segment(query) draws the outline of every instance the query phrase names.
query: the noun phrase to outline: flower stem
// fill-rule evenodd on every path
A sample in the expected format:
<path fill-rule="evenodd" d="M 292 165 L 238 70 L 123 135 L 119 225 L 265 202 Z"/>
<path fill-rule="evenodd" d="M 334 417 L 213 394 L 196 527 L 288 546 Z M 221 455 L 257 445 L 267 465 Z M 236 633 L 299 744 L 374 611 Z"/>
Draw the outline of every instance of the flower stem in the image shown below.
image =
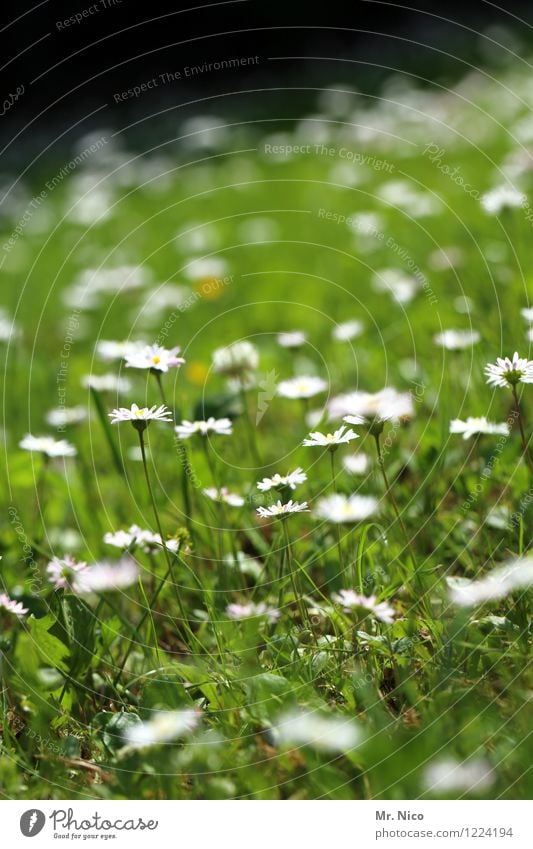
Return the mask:
<path fill-rule="evenodd" d="M 394 512 L 402 530 L 410 556 L 415 573 L 418 576 L 418 570 L 416 558 L 412 547 L 412 543 L 407 531 L 386 472 L 384 460 L 381 448 L 380 437 L 378 433 L 374 435 L 376 447 L 378 463 L 384 483 L 387 496 L 393 508 Z"/>
<path fill-rule="evenodd" d="M 296 601 L 298 605 L 302 625 L 308 623 L 308 613 L 296 584 L 295 573 L 293 569 L 293 563 L 292 548 L 286 520 L 282 520 L 282 523 L 285 537 L 286 557 L 287 569 L 289 573 L 293 592 Z"/>
<path fill-rule="evenodd" d="M 339 567 L 342 573 L 344 573 L 344 564 L 342 546 L 342 542 L 341 527 L 340 523 L 336 523 L 337 546 L 339 562 Z M 331 473 L 333 489 L 335 494 L 337 493 L 337 486 L 334 455 L 335 457 L 335 451 L 329 450 L 330 455 Z"/>
<path fill-rule="evenodd" d="M 115 442 L 111 430 L 110 423 L 99 392 L 92 388 L 90 390 L 93 401 L 107 441 L 116 471 L 127 481 L 126 471 L 123 464 L 122 459 Z"/>
<path fill-rule="evenodd" d="M 516 384 L 512 386 L 513 397 L 515 402 L 516 410 L 518 417 L 518 421 L 522 444 L 523 452 L 523 457 L 532 473 L 533 473 L 533 462 L 529 450 L 529 441 L 526 436 L 522 412 L 520 401 L 517 392 Z"/>
<path fill-rule="evenodd" d="M 186 523 L 189 534 L 193 535 L 191 523 L 192 511 L 192 504 L 189 484 L 192 477 L 192 473 L 188 456 L 188 452 L 183 440 L 176 436 L 176 441 L 182 469 L 182 475 L 181 484 Z M 161 373 L 157 371 L 153 371 L 158 386 L 161 399 L 164 405 L 168 407 L 166 399 L 166 395 L 163 384 Z M 174 416 L 174 410 L 172 412 Z"/>

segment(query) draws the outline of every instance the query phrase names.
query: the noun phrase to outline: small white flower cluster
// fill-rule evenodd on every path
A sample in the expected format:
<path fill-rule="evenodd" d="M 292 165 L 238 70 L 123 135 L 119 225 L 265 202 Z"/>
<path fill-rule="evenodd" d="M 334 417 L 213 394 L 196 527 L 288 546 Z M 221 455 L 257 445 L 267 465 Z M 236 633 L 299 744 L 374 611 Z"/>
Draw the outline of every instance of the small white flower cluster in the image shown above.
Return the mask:
<path fill-rule="evenodd" d="M 160 535 L 149 530 L 143 529 L 136 525 L 131 525 L 127 531 L 121 530 L 114 532 L 109 532 L 104 535 L 103 541 L 107 544 L 123 550 L 131 550 L 137 546 L 145 552 L 150 554 L 162 552 L 164 548 L 175 553 L 179 548 L 179 541 L 173 538 L 163 541 Z"/>

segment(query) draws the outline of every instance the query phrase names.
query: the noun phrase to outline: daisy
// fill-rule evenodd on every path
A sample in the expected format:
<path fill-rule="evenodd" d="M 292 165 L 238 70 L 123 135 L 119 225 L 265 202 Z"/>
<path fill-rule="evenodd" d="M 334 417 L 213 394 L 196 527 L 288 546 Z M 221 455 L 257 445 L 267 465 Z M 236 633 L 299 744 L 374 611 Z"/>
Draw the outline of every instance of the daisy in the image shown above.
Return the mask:
<path fill-rule="evenodd" d="M 198 726 L 201 719 L 201 713 L 192 707 L 180 710 L 156 712 L 150 720 L 133 725 L 128 728 L 125 737 L 126 743 L 135 748 L 146 748 L 161 745 L 169 744 L 178 739 L 190 735 Z"/>
<path fill-rule="evenodd" d="M 361 453 L 344 457 L 342 462 L 345 470 L 350 474 L 355 475 L 365 475 L 368 471 L 371 465 L 371 459 L 368 454 Z"/>
<path fill-rule="evenodd" d="M 423 775 L 423 783 L 427 792 L 440 796 L 447 794 L 479 793 L 488 789 L 494 784 L 496 777 L 489 763 L 485 759 L 479 758 L 470 759 L 464 762 L 460 762 L 453 758 L 442 758 L 429 764 L 425 769 Z"/>
<path fill-rule="evenodd" d="M 524 308 L 521 310 L 521 314 L 526 321 L 533 324 L 533 308 Z"/>
<path fill-rule="evenodd" d="M 376 291 L 389 293 L 398 304 L 407 304 L 413 299 L 421 287 L 420 282 L 414 277 L 410 276 L 399 270 L 394 268 L 383 269 L 375 273 L 373 279 L 373 286 Z"/>
<path fill-rule="evenodd" d="M 250 602 L 245 604 L 231 604 L 226 608 L 226 612 L 229 617 L 234 620 L 240 620 L 259 617 L 266 617 L 270 623 L 275 623 L 281 615 L 278 609 L 268 606 L 264 603 L 257 603 Z"/>
<path fill-rule="evenodd" d="M 377 512 L 379 504 L 377 499 L 371 496 L 360 496 L 355 494 L 348 497 L 342 494 L 335 493 L 319 500 L 315 508 L 314 513 L 316 518 L 324 519 L 335 524 L 350 523 L 364 521 Z"/>
<path fill-rule="evenodd" d="M 115 591 L 130 587 L 139 580 L 139 570 L 134 560 L 127 556 L 117 561 L 101 561 L 85 569 L 76 575 L 72 587 L 75 592 L 81 594 Z"/>
<path fill-rule="evenodd" d="M 140 432 L 144 431 L 148 426 L 151 421 L 172 422 L 172 415 L 165 405 L 158 406 L 156 405 L 150 408 L 139 408 L 136 404 L 132 404 L 131 408 L 119 408 L 114 410 L 108 414 L 111 419 L 111 423 L 115 424 L 128 421 Z"/>
<path fill-rule="evenodd" d="M 491 215 L 497 215 L 504 210 L 523 207 L 527 200 L 526 195 L 509 185 L 502 185 L 491 190 L 483 195 L 481 199 L 481 205 L 486 212 Z"/>
<path fill-rule="evenodd" d="M 19 336 L 20 332 L 12 320 L 4 310 L 0 309 L 0 342 L 9 342 Z"/>
<path fill-rule="evenodd" d="M 390 625 L 394 623 L 395 610 L 386 602 L 378 602 L 375 595 L 370 596 L 366 596 L 358 594 L 353 590 L 348 590 L 341 590 L 339 593 L 332 596 L 333 601 L 341 605 L 345 612 L 349 613 L 355 611 L 359 614 L 365 616 L 371 615 L 375 618 L 384 623 Z"/>
<path fill-rule="evenodd" d="M 352 719 L 344 719 L 330 715 L 323 715 L 316 712 L 308 713 L 301 709 L 297 709 L 284 714 L 278 719 L 272 730 L 274 739 L 277 744 L 287 746 L 310 746 L 320 751 L 339 752 L 347 752 L 359 745 L 362 739 L 362 732 Z"/>
<path fill-rule="evenodd" d="M 121 530 L 111 533 L 106 533 L 103 539 L 104 543 L 126 551 L 134 546 L 139 546 L 145 553 L 152 554 L 163 551 L 163 547 L 173 551 L 179 547 L 178 541 L 174 539 L 167 540 L 164 544 L 160 535 L 147 529 L 143 529 L 136 525 L 132 525 L 127 531 Z"/>
<path fill-rule="evenodd" d="M 302 331 L 292 331 L 278 334 L 277 338 L 277 342 L 279 346 L 290 349 L 293 348 L 300 348 L 307 342 L 307 335 Z"/>
<path fill-rule="evenodd" d="M 468 417 L 466 421 L 458 420 L 452 420 L 450 423 L 450 434 L 462 434 L 464 441 L 475 435 L 482 434 L 494 434 L 509 435 L 510 431 L 507 423 L 496 424 L 490 422 L 484 417 Z"/>
<path fill-rule="evenodd" d="M 332 335 L 334 340 L 342 342 L 345 341 L 350 341 L 362 334 L 364 327 L 361 321 L 355 320 L 351 320 L 337 325 L 333 330 Z"/>
<path fill-rule="evenodd" d="M 447 582 L 450 588 L 452 603 L 462 607 L 472 607 L 488 602 L 500 601 L 518 590 L 527 589 L 533 586 L 533 557 L 524 557 L 509 562 L 495 569 L 485 577 L 475 581 L 462 578 L 448 578 Z"/>
<path fill-rule="evenodd" d="M 85 407 L 79 406 L 69 408 L 58 408 L 49 411 L 46 416 L 46 421 L 50 426 L 57 427 L 64 427 L 68 425 L 78 424 L 86 420 L 88 416 L 88 413 Z"/>
<path fill-rule="evenodd" d="M 282 489 L 289 488 L 294 491 L 298 485 L 300 485 L 307 481 L 307 475 L 299 466 L 295 471 L 283 476 L 276 474 L 271 478 L 265 478 L 257 484 L 257 488 L 262 492 L 266 492 L 272 489 Z"/>
<path fill-rule="evenodd" d="M 64 558 L 54 557 L 48 564 L 46 570 L 49 582 L 54 585 L 54 589 L 71 589 L 77 576 L 85 571 L 88 565 L 84 562 L 76 562 L 74 558 L 66 554 Z"/>
<path fill-rule="evenodd" d="M 128 379 L 112 374 L 106 374 L 102 375 L 86 375 L 82 380 L 82 387 L 90 389 L 99 392 L 118 392 L 126 393 L 131 391 L 132 385 Z"/>
<path fill-rule="evenodd" d="M 506 358 L 497 358 L 496 364 L 487 364 L 485 368 L 485 373 L 488 384 L 497 387 L 509 387 L 514 388 L 519 383 L 533 383 L 533 362 L 525 358 L 520 358 L 517 352 L 515 352 L 512 359 Z"/>
<path fill-rule="evenodd" d="M 434 336 L 434 343 L 448 350 L 459 350 L 471 347 L 479 342 L 481 338 L 480 333 L 475 330 L 446 330 Z"/>
<path fill-rule="evenodd" d="M 326 447 L 333 452 L 340 444 L 346 444 L 360 437 L 351 429 L 347 429 L 345 424 L 333 433 L 324 434 L 320 432 L 310 432 L 309 437 L 304 440 L 303 445 L 306 447 Z"/>
<path fill-rule="evenodd" d="M 51 458 L 64 458 L 76 456 L 77 452 L 76 448 L 65 440 L 55 440 L 50 436 L 36 437 L 28 434 L 19 442 L 19 447 L 27 451 L 41 453 Z"/>
<path fill-rule="evenodd" d="M 230 492 L 227 487 L 221 487 L 220 489 L 214 488 L 208 488 L 203 490 L 203 494 L 205 495 L 213 501 L 226 503 L 228 505 L 234 507 L 242 507 L 245 503 L 245 499 L 241 496 L 235 493 Z"/>
<path fill-rule="evenodd" d="M 107 340 L 100 340 L 96 345 L 96 353 L 99 358 L 105 361 L 109 362 L 121 360 L 145 348 L 147 343 L 140 341 L 133 341 L 127 340 L 122 342 Z"/>
<path fill-rule="evenodd" d="M 301 376 L 280 382 L 277 388 L 277 392 L 280 397 L 291 399 L 308 399 L 328 390 L 328 386 L 327 382 L 320 378 L 313 376 Z"/>
<path fill-rule="evenodd" d="M 309 510 L 307 502 L 300 503 L 291 501 L 283 505 L 281 501 L 278 501 L 276 505 L 272 505 L 268 507 L 260 507 L 256 510 L 258 514 L 262 519 L 277 518 L 285 519 L 288 515 L 292 513 L 309 512 Z"/>
<path fill-rule="evenodd" d="M 259 363 L 259 355 L 254 345 L 245 339 L 234 343 L 229 346 L 217 349 L 213 355 L 213 367 L 215 372 L 231 377 L 240 377 L 248 372 L 257 370 Z"/>
<path fill-rule="evenodd" d="M 22 603 L 14 601 L 6 593 L 0 593 L 0 611 L 4 611 L 7 613 L 12 614 L 19 618 L 22 617 L 30 611 L 23 607 Z"/>
<path fill-rule="evenodd" d="M 375 422 L 382 423 L 389 421 L 398 421 L 411 418 L 414 414 L 413 400 L 410 393 L 402 393 L 393 388 L 386 388 L 375 393 L 367 393 L 358 391 L 335 397 L 330 401 L 328 408 L 331 419 L 343 418 L 345 422 L 351 416 L 349 423 L 360 424 L 356 419 L 363 419 L 365 424 L 371 424 Z"/>
<path fill-rule="evenodd" d="M 211 417 L 204 421 L 196 421 L 192 422 L 185 420 L 179 425 L 175 426 L 175 431 L 181 439 L 188 439 L 195 434 L 202 436 L 207 436 L 211 433 L 219 435 L 233 435 L 232 423 L 229 418 L 217 419 Z"/>
<path fill-rule="evenodd" d="M 181 351 L 181 347 L 175 347 L 169 350 L 156 344 L 153 344 L 127 354 L 125 358 L 125 363 L 127 367 L 139 369 L 148 369 L 157 372 L 166 373 L 172 368 L 176 368 L 185 363 L 185 359 L 181 357 L 177 356 Z"/>

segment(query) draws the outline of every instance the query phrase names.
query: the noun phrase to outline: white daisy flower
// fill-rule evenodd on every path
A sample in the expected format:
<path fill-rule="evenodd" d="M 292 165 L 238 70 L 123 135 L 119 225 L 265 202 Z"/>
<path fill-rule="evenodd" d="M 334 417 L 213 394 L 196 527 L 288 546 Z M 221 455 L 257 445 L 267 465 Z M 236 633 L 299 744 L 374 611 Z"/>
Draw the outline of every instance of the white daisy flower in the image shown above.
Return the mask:
<path fill-rule="evenodd" d="M 257 350 L 251 342 L 246 340 L 233 343 L 229 346 L 217 349 L 213 355 L 213 367 L 215 372 L 231 377 L 239 377 L 251 371 L 255 371 L 259 365 L 259 355 Z"/>
<path fill-rule="evenodd" d="M 172 415 L 165 405 L 158 406 L 156 405 L 150 408 L 139 408 L 137 404 L 132 404 L 131 408 L 119 408 L 114 410 L 108 414 L 111 419 L 111 423 L 115 424 L 128 421 L 132 423 L 135 428 L 140 431 L 146 429 L 151 421 L 172 422 Z"/>
<path fill-rule="evenodd" d="M 21 603 L 11 599 L 6 593 L 0 593 L 0 610 L 20 618 L 27 614 L 29 612 Z"/>
<path fill-rule="evenodd" d="M 64 458 L 76 456 L 77 452 L 76 448 L 65 440 L 56 440 L 48 436 L 36 437 L 28 433 L 19 443 L 19 447 L 25 450 L 32 452 L 41 453 L 51 458 Z"/>
<path fill-rule="evenodd" d="M 511 186 L 505 184 L 491 190 L 483 195 L 481 199 L 481 205 L 486 212 L 491 215 L 497 215 L 504 210 L 523 207 L 527 200 L 526 195 Z"/>
<path fill-rule="evenodd" d="M 48 577 L 48 581 L 53 584 L 55 589 L 72 589 L 78 575 L 87 569 L 87 564 L 84 562 L 77 562 L 74 558 L 66 554 L 63 558 L 54 557 L 48 564 L 46 570 Z"/>
<path fill-rule="evenodd" d="M 147 748 L 171 743 L 178 739 L 188 736 L 199 726 L 201 719 L 201 713 L 193 708 L 181 709 L 183 710 L 157 712 L 147 721 L 129 727 L 125 736 L 126 743 L 135 748 Z"/>
<path fill-rule="evenodd" d="M 283 505 L 281 501 L 278 501 L 276 505 L 272 505 L 268 507 L 260 507 L 256 510 L 258 514 L 262 519 L 277 518 L 285 519 L 291 513 L 309 512 L 309 510 L 307 502 L 299 503 L 291 500 Z"/>
<path fill-rule="evenodd" d="M 497 387 L 513 387 L 520 383 L 528 384 L 533 382 L 533 361 L 519 357 L 517 352 L 515 352 L 512 359 L 508 358 L 497 358 L 496 364 L 487 364 L 485 368 L 485 373 L 488 384 Z"/>
<path fill-rule="evenodd" d="M 280 382 L 277 388 L 277 394 L 281 397 L 289 399 L 308 399 L 328 390 L 328 386 L 327 382 L 320 378 L 315 376 L 299 376 Z"/>
<path fill-rule="evenodd" d="M 127 367 L 138 369 L 149 369 L 157 372 L 166 373 L 172 368 L 176 368 L 185 363 L 184 358 L 177 356 L 181 352 L 181 347 L 175 347 L 169 350 L 157 344 L 153 344 L 139 350 L 127 354 L 125 358 L 125 363 Z"/>
<path fill-rule="evenodd" d="M 104 535 L 103 541 L 107 544 L 125 551 L 135 546 L 139 547 L 146 553 L 153 554 L 163 551 L 163 542 L 160 535 L 147 529 L 143 529 L 136 525 L 132 525 L 127 531 L 121 530 L 114 532 L 109 532 Z M 172 551 L 177 550 L 177 540 L 173 539 L 165 540 L 165 548 Z"/>
<path fill-rule="evenodd" d="M 533 308 L 524 308 L 521 310 L 521 314 L 525 320 L 529 323 L 533 324 Z"/>
<path fill-rule="evenodd" d="M 58 408 L 49 411 L 46 416 L 46 421 L 50 426 L 57 427 L 63 427 L 84 422 L 88 417 L 87 408 L 80 406 L 70 408 Z"/>
<path fill-rule="evenodd" d="M 257 603 L 250 602 L 245 604 L 230 604 L 226 609 L 226 613 L 228 617 L 234 620 L 240 620 L 252 618 L 266 617 L 270 623 L 275 623 L 281 615 L 279 610 L 269 606 L 264 603 Z"/>
<path fill-rule="evenodd" d="M 450 434 L 462 434 L 465 441 L 475 435 L 482 434 L 493 434 L 509 435 L 510 431 L 507 423 L 501 423 L 497 424 L 489 422 L 485 417 L 468 417 L 466 421 L 458 420 L 452 420 L 450 423 Z"/>
<path fill-rule="evenodd" d="M 339 752 L 343 753 L 352 750 L 360 744 L 363 736 L 361 731 L 352 719 L 348 719 L 327 715 L 322 715 L 316 712 L 306 713 L 302 708 L 286 713 L 279 717 L 272 730 L 275 742 L 279 745 L 288 746 L 309 746 L 319 751 Z"/>
<path fill-rule="evenodd" d="M 343 458 L 342 463 L 344 468 L 349 474 L 356 475 L 365 475 L 370 469 L 372 462 L 370 456 L 364 453 L 359 453 L 354 455 L 350 455 Z"/>
<path fill-rule="evenodd" d="M 352 429 L 348 429 L 343 425 L 333 433 L 324 434 L 320 432 L 310 432 L 309 437 L 304 440 L 303 445 L 306 447 L 326 447 L 334 451 L 339 445 L 348 443 L 360 437 Z"/>
<path fill-rule="evenodd" d="M 277 335 L 277 343 L 284 348 L 300 348 L 307 342 L 307 335 L 302 331 L 292 331 L 288 332 L 284 332 Z"/>
<path fill-rule="evenodd" d="M 348 496 L 338 493 L 321 498 L 317 503 L 314 512 L 315 517 L 337 524 L 358 522 L 366 520 L 377 512 L 379 505 L 378 500 L 371 496 L 361 496 L 356 494 Z"/>
<path fill-rule="evenodd" d="M 434 343 L 448 350 L 460 350 L 471 347 L 479 342 L 481 338 L 480 333 L 475 330 L 446 330 L 434 336 Z"/>
<path fill-rule="evenodd" d="M 146 347 L 146 343 L 142 341 L 135 341 L 127 340 L 123 341 L 99 340 L 96 345 L 96 353 L 99 358 L 107 362 L 122 360 L 129 356 L 134 354 Z"/>
<path fill-rule="evenodd" d="M 394 623 L 395 610 L 386 602 L 378 602 L 375 595 L 369 596 L 361 595 L 350 589 L 346 590 L 342 589 L 339 593 L 332 596 L 333 601 L 341 605 L 346 613 L 356 612 L 365 616 L 370 615 L 382 622 L 390 625 Z"/>
<path fill-rule="evenodd" d="M 101 561 L 89 566 L 75 576 L 72 587 L 73 591 L 79 594 L 86 594 L 113 591 L 129 588 L 139 580 L 140 574 L 136 561 L 128 557 L 124 557 L 119 561 Z"/>
<path fill-rule="evenodd" d="M 496 776 L 487 760 L 480 758 L 475 758 L 462 762 L 447 757 L 434 761 L 427 766 L 423 774 L 423 783 L 427 792 L 440 796 L 451 793 L 457 794 L 474 793 L 480 793 L 488 789 L 495 783 Z"/>
<path fill-rule="evenodd" d="M 211 488 L 207 488 L 203 490 L 203 494 L 205 495 L 213 501 L 226 503 L 228 505 L 234 507 L 242 507 L 245 503 L 245 499 L 238 494 L 230 492 L 227 487 L 222 487 L 219 489 L 213 487 Z"/>
<path fill-rule="evenodd" d="M 12 320 L 4 310 L 0 308 L 0 342 L 9 342 L 19 336 L 20 332 L 18 328 Z"/>
<path fill-rule="evenodd" d="M 126 393 L 132 390 L 132 382 L 125 378 L 110 373 L 102 375 L 86 375 L 82 380 L 82 387 L 90 389 L 99 392 L 109 392 Z"/>
<path fill-rule="evenodd" d="M 334 340 L 342 342 L 345 341 L 349 341 L 361 335 L 364 329 L 362 322 L 355 320 L 351 320 L 337 325 L 333 330 L 332 335 Z"/>
<path fill-rule="evenodd" d="M 413 299 L 421 287 L 419 280 L 395 268 L 386 268 L 374 273 L 373 282 L 374 289 L 378 292 L 385 292 L 391 295 L 394 300 L 399 304 L 406 304 L 413 300 Z"/>
<path fill-rule="evenodd" d="M 448 578 L 447 582 L 450 588 L 451 601 L 455 604 L 462 607 L 472 607 L 488 602 L 500 601 L 518 590 L 530 588 L 533 584 L 533 557 L 526 556 L 511 561 L 495 569 L 485 577 L 475 581 L 462 578 Z"/>
<path fill-rule="evenodd" d="M 229 436 L 233 433 L 231 420 L 229 418 L 217 419 L 210 417 L 205 421 L 196 421 L 192 422 L 185 420 L 174 428 L 177 434 L 181 439 L 188 439 L 194 435 L 207 436 L 212 433 L 219 435 L 224 435 Z"/>
<path fill-rule="evenodd" d="M 185 276 L 192 281 L 204 281 L 216 279 L 221 280 L 228 275 L 229 268 L 225 260 L 215 257 L 200 257 L 190 261 L 184 270 Z"/>
<path fill-rule="evenodd" d="M 277 473 L 271 478 L 265 478 L 257 484 L 257 488 L 262 492 L 266 492 L 272 489 L 280 489 L 289 488 L 294 491 L 298 485 L 300 485 L 307 481 L 307 475 L 299 466 L 295 471 L 283 476 Z"/>
<path fill-rule="evenodd" d="M 332 420 L 342 418 L 347 421 L 350 416 L 350 423 L 355 424 L 394 421 L 413 418 L 414 414 L 413 400 L 410 393 L 401 393 L 393 388 L 386 388 L 375 393 L 353 392 L 338 396 L 332 399 L 328 405 L 329 416 Z"/>

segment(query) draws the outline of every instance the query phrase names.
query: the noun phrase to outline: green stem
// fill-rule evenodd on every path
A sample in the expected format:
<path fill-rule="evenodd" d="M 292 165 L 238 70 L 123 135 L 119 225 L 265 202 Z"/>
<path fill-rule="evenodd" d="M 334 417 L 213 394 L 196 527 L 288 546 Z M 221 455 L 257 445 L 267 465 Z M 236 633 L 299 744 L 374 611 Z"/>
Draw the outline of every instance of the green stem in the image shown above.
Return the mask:
<path fill-rule="evenodd" d="M 95 389 L 91 388 L 90 392 L 96 408 L 98 416 L 102 425 L 105 437 L 108 444 L 115 468 L 122 477 L 127 480 L 126 472 L 119 452 L 113 437 L 109 420 L 100 395 Z"/>
<path fill-rule="evenodd" d="M 343 575 L 344 573 L 344 566 L 342 546 L 342 540 L 341 527 L 340 523 L 335 523 L 336 525 L 337 546 L 339 562 L 339 567 Z M 337 486 L 334 456 L 336 452 L 330 450 L 331 473 L 333 489 L 335 494 L 337 493 Z"/>
<path fill-rule="evenodd" d="M 292 548 L 290 538 L 288 531 L 286 519 L 283 519 L 282 522 L 285 538 L 287 568 L 289 572 L 293 593 L 299 609 L 302 624 L 308 624 L 308 611 L 299 592 L 296 584 L 295 573 L 293 569 L 293 565 Z"/>
<path fill-rule="evenodd" d="M 529 450 L 529 441 L 526 436 L 522 413 L 520 402 L 518 397 L 516 385 L 512 386 L 513 397 L 515 402 L 516 410 L 518 417 L 519 428 L 521 437 L 523 452 L 523 457 L 532 473 L 533 473 L 533 462 Z"/>

